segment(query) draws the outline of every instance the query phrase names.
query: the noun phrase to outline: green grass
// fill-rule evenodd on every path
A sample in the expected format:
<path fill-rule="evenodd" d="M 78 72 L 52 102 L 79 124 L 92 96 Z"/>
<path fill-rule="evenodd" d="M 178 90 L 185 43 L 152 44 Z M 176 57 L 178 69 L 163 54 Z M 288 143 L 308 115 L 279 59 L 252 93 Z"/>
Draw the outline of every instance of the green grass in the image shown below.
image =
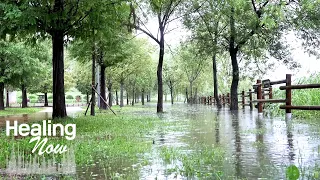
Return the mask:
<path fill-rule="evenodd" d="M 148 139 L 146 135 L 153 130 L 156 124 L 161 123 L 161 121 L 156 118 L 134 116 L 127 114 L 120 114 L 116 116 L 108 112 L 103 113 L 99 113 L 95 116 L 80 116 L 76 118 L 70 118 L 62 119 L 55 121 L 63 124 L 72 123 L 76 124 L 76 137 L 73 141 L 68 141 L 64 138 L 57 138 L 49 137 L 49 141 L 48 144 L 60 144 L 75 148 L 75 159 L 77 166 L 81 167 L 82 166 L 88 167 L 97 162 L 99 163 L 99 167 L 101 168 L 101 166 L 106 169 L 116 166 L 122 169 L 128 167 L 132 169 L 131 165 L 140 162 L 143 153 L 150 151 L 153 141 L 150 137 Z M 28 156 L 36 143 L 29 144 L 28 142 L 33 137 L 26 137 L 19 139 L 15 139 L 11 137 L 7 137 L 3 131 L 0 135 L 0 168 L 4 168 L 6 165 L 6 158 L 9 157 L 14 147 L 19 147 L 19 152 L 24 152 L 24 156 Z M 105 174 L 109 178 L 117 175 L 109 173 Z M 54 158 L 59 162 L 62 157 L 60 155 Z M 52 155 L 45 155 L 46 159 L 52 158 Z M 112 173 L 118 173 L 115 169 Z M 142 161 L 145 163 L 148 161 Z"/>
<path fill-rule="evenodd" d="M 320 104 L 320 89 L 304 89 L 300 90 L 292 90 L 292 104 L 295 105 L 315 105 L 319 106 Z M 293 116 L 299 119 L 317 119 L 319 120 L 320 115 L 320 111 L 316 111 L 296 110 L 292 110 L 292 112 Z M 312 75 L 310 77 L 306 78 L 301 78 L 291 84 L 297 85 L 295 84 L 319 84 L 320 82 L 320 73 Z M 273 115 L 280 116 L 278 115 L 284 116 L 285 112 L 279 108 L 279 104 L 267 104 L 266 107 L 266 111 Z M 285 91 L 281 90 L 280 91 L 277 87 L 274 91 L 273 99 L 284 99 L 285 97 Z"/>
<path fill-rule="evenodd" d="M 210 146 L 202 144 L 198 144 L 194 147 L 192 147 L 193 151 L 186 151 L 181 148 L 174 148 L 162 147 L 160 152 L 160 156 L 166 164 L 171 164 L 175 168 L 167 169 L 166 172 L 168 174 L 175 174 L 175 176 L 180 175 L 192 179 L 196 177 L 200 179 L 206 178 L 213 179 L 219 179 L 223 178 L 224 174 L 220 171 L 220 167 L 223 162 L 225 155 L 225 151 L 220 147 Z"/>
<path fill-rule="evenodd" d="M 41 111 L 43 109 L 41 108 L 5 108 L 5 110 L 1 110 L 0 112 L 0 116 L 14 115 L 21 114 L 29 114 Z"/>

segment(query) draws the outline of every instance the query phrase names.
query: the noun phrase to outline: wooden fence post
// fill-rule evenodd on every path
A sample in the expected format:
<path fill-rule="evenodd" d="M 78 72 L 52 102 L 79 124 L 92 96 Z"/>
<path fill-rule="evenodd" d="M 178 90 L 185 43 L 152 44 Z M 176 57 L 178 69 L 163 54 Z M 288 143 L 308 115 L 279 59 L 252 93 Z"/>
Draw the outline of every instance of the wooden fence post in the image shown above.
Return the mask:
<path fill-rule="evenodd" d="M 257 100 L 262 100 L 262 87 L 261 80 L 257 80 L 258 87 L 257 88 Z M 263 107 L 261 102 L 258 102 L 258 113 L 260 116 L 263 112 Z"/>
<path fill-rule="evenodd" d="M 242 108 L 245 109 L 245 93 L 246 92 L 242 91 Z"/>
<path fill-rule="evenodd" d="M 289 108 L 286 108 L 286 118 L 291 119 L 291 110 L 290 108 L 292 104 L 292 90 L 290 88 L 286 88 L 286 106 Z M 286 74 L 286 86 L 291 86 L 291 74 Z"/>
<path fill-rule="evenodd" d="M 253 110 L 253 106 L 252 99 L 253 101 L 252 95 L 252 91 L 253 90 L 249 89 L 249 98 L 250 102 L 249 103 L 251 112 Z"/>
<path fill-rule="evenodd" d="M 273 99 L 273 91 L 272 87 L 269 87 L 269 99 Z"/>

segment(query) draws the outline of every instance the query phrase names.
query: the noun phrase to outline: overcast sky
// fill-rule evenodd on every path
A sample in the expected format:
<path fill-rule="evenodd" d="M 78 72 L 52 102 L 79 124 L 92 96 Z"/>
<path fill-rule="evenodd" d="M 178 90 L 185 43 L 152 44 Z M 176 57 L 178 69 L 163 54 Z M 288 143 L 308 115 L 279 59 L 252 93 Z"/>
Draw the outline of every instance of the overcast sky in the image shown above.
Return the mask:
<path fill-rule="evenodd" d="M 303 47 L 302 49 L 301 42 L 295 36 L 293 32 L 287 35 L 286 40 L 294 50 L 292 53 L 292 58 L 301 64 L 301 68 L 293 71 L 288 69 L 283 65 L 276 66 L 276 69 L 272 70 L 265 75 L 264 74 L 264 78 L 274 80 L 280 80 L 285 78 L 285 74 L 289 73 L 293 74 L 292 80 L 297 78 L 310 75 L 315 72 L 319 72 L 320 62 L 315 56 L 309 56 L 309 54 L 304 52 Z M 186 38 L 190 32 L 183 28 L 183 26 L 179 20 L 175 20 L 169 25 L 169 29 L 173 29 L 170 33 L 165 35 L 166 47 L 168 44 L 171 48 L 178 46 L 180 42 Z M 158 26 L 157 19 L 151 19 L 151 17 L 146 25 L 151 32 L 155 35 L 157 34 Z M 149 39 L 151 43 L 157 45 L 150 37 Z M 144 34 L 138 36 L 145 37 L 149 37 Z"/>

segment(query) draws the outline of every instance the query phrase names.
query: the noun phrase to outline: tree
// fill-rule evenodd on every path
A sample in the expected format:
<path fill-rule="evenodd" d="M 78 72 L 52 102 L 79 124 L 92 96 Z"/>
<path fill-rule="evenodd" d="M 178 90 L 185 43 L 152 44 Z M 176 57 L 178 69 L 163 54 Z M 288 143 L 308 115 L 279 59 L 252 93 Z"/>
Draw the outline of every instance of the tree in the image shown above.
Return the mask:
<path fill-rule="evenodd" d="M 141 39 L 135 38 L 122 44 L 119 58 L 120 58 L 124 59 L 122 60 L 114 66 L 111 69 L 113 76 L 115 79 L 120 85 L 120 107 L 124 107 L 123 98 L 124 94 L 125 83 L 129 77 L 133 74 L 139 74 L 147 69 L 144 68 L 148 66 L 146 63 L 150 62 L 149 60 L 151 59 L 150 54 L 152 50 L 150 47 L 152 47 L 145 39 Z"/>
<path fill-rule="evenodd" d="M 76 65 L 76 67 L 73 74 L 74 76 L 76 86 L 75 86 L 81 93 L 86 95 L 86 99 L 88 105 L 89 103 L 89 95 L 91 91 L 91 73 L 90 68 L 91 64 L 89 62 L 82 64 L 84 63 L 77 62 Z"/>
<path fill-rule="evenodd" d="M 212 68 L 214 96 L 218 109 L 222 107 L 218 94 L 217 59 L 217 54 L 221 52 L 221 49 L 218 43 L 219 43 L 221 36 L 221 31 L 225 27 L 221 27 L 220 22 L 221 13 L 219 11 L 219 5 L 222 1 L 192 1 L 192 4 L 187 11 L 194 11 L 194 13 L 187 14 L 184 18 L 184 23 L 186 27 L 192 31 L 192 39 L 200 46 L 204 53 L 206 53 L 212 56 Z M 201 8 L 199 7 L 201 3 Z"/>
<path fill-rule="evenodd" d="M 158 44 L 160 49 L 159 53 L 159 57 L 157 71 L 158 95 L 157 110 L 158 114 L 163 112 L 163 81 L 162 72 L 164 56 L 164 50 L 165 41 L 164 36 L 170 31 L 168 28 L 169 23 L 176 19 L 172 17 L 177 10 L 179 5 L 182 3 L 182 0 L 165 0 L 161 1 L 157 0 L 147 0 L 146 4 L 141 2 L 134 4 L 136 5 L 131 4 L 131 13 L 130 20 L 132 20 L 130 27 L 134 28 L 141 31 L 147 35 L 151 38 Z M 159 26 L 158 27 L 158 35 L 156 36 L 151 33 L 146 26 L 142 18 L 146 13 L 141 12 L 141 17 L 139 17 L 135 10 L 134 6 L 137 6 L 139 10 L 137 11 L 143 11 L 144 8 L 140 6 L 142 5 L 149 6 L 149 8 L 156 17 L 158 21 Z"/>
<path fill-rule="evenodd" d="M 175 61 L 175 58 L 172 58 L 169 62 L 164 64 L 163 72 L 164 74 L 164 81 L 167 85 L 170 91 L 171 103 L 172 104 L 174 104 L 174 96 L 175 88 L 180 82 L 182 78 L 182 73 L 180 68 L 178 62 Z"/>
<path fill-rule="evenodd" d="M 52 42 L 53 88 L 53 110 L 52 117 L 55 118 L 61 117 L 62 118 L 67 116 L 65 105 L 64 68 L 64 48 L 65 40 L 70 37 L 74 38 L 86 36 L 84 29 L 94 29 L 96 26 L 90 26 L 94 23 L 89 24 L 84 21 L 89 15 L 98 14 L 103 14 L 106 7 L 122 2 L 98 1 L 93 0 L 89 1 L 78 0 L 78 1 L 69 0 L 65 1 L 64 0 L 42 1 L 24 0 L 26 1 L 8 1 L 9 4 L 19 7 L 21 14 L 19 21 L 19 27 L 23 27 L 24 32 L 35 35 L 35 37 L 39 36 L 45 37 L 50 35 Z M 89 19 L 92 20 L 99 20 L 97 19 Z"/>
<path fill-rule="evenodd" d="M 194 83 L 202 72 L 205 65 L 206 65 L 207 57 L 206 55 L 200 53 L 198 48 L 197 45 L 190 42 L 189 44 L 185 43 L 185 45 L 182 45 L 180 50 L 179 51 L 179 58 L 180 64 L 183 70 L 184 71 L 189 83 L 190 93 L 190 98 L 189 102 L 192 104 L 196 101 L 195 97 L 193 93 L 193 85 Z"/>

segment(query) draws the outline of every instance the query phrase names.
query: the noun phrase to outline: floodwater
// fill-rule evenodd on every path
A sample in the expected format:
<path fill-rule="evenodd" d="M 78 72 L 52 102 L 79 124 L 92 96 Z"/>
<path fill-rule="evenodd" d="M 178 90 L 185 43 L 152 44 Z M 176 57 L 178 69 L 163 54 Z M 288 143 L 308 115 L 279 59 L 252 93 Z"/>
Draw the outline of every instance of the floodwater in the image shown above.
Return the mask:
<path fill-rule="evenodd" d="M 10 124 L 13 124 L 13 121 L 17 121 L 19 123 L 17 124 L 26 123 L 32 121 L 39 121 L 51 119 L 52 115 L 52 108 L 50 107 L 46 108 L 43 111 L 35 113 L 28 114 L 12 115 L 4 116 L 0 116 L 0 129 L 5 127 L 6 125 L 6 121 L 10 121 Z M 75 117 L 82 109 L 79 107 L 68 107 L 66 109 L 67 111 L 67 115 L 70 117 Z"/>
<path fill-rule="evenodd" d="M 217 165 L 217 168 L 224 174 L 221 179 L 286 179 L 286 168 L 291 165 L 294 165 L 300 169 L 300 179 L 313 179 L 308 176 L 314 173 L 315 168 L 319 173 L 320 157 L 320 126 L 301 123 L 297 123 L 293 120 L 286 120 L 283 118 L 277 118 L 259 117 L 256 111 L 251 111 L 248 109 L 231 112 L 226 108 L 219 111 L 211 106 L 198 105 L 188 106 L 182 104 L 171 107 L 166 107 L 167 112 L 161 118 L 166 121 L 174 121 L 179 122 L 175 127 L 171 127 L 174 131 L 166 130 L 169 128 L 159 130 L 154 149 L 155 153 L 162 146 L 184 149 L 186 151 L 191 151 L 196 144 L 204 144 L 210 146 L 220 146 L 226 152 L 224 161 L 222 165 Z M 156 177 L 162 179 L 186 179 L 188 178 L 168 172 L 168 168 L 182 165 L 178 162 L 168 165 L 159 159 L 153 158 L 151 165 L 142 168 L 141 177 L 148 179 L 153 179 Z M 207 179 L 215 178 L 212 176 Z"/>
<path fill-rule="evenodd" d="M 158 117 L 169 125 L 158 127 L 149 135 L 145 135 L 148 139 L 152 138 L 154 142 L 151 153 L 140 155 L 148 160 L 147 166 L 142 163 L 134 164 L 124 159 L 120 159 L 116 162 L 109 162 L 107 166 L 103 165 L 101 158 L 95 162 L 90 162 L 92 166 L 72 166 L 74 177 L 81 179 L 106 179 L 111 177 L 117 177 L 120 173 L 127 174 L 128 179 L 202 179 L 195 176 L 187 177 L 182 174 L 171 171 L 173 167 L 182 168 L 182 163 L 178 161 L 165 162 L 159 153 L 163 147 L 178 149 L 186 153 L 194 151 L 198 144 L 206 145 L 210 147 L 220 147 L 225 153 L 223 163 L 218 165 L 213 164 L 223 175 L 220 179 L 286 179 L 286 168 L 291 165 L 298 167 L 300 171 L 300 179 L 317 179 L 315 171 L 319 172 L 320 158 L 320 123 L 309 124 L 281 118 L 259 117 L 256 111 L 251 111 L 248 109 L 231 112 L 226 108 L 219 111 L 214 106 L 177 104 L 172 106 L 167 103 L 164 108 L 166 113 L 159 115 L 146 109 L 146 111 L 133 112 L 134 114 Z M 24 121 L 51 117 L 47 113 L 28 116 Z M 212 168 L 203 168 L 202 173 L 212 171 Z M 218 179 L 216 175 L 205 179 Z M 155 104 L 149 105 L 155 108 Z"/>

